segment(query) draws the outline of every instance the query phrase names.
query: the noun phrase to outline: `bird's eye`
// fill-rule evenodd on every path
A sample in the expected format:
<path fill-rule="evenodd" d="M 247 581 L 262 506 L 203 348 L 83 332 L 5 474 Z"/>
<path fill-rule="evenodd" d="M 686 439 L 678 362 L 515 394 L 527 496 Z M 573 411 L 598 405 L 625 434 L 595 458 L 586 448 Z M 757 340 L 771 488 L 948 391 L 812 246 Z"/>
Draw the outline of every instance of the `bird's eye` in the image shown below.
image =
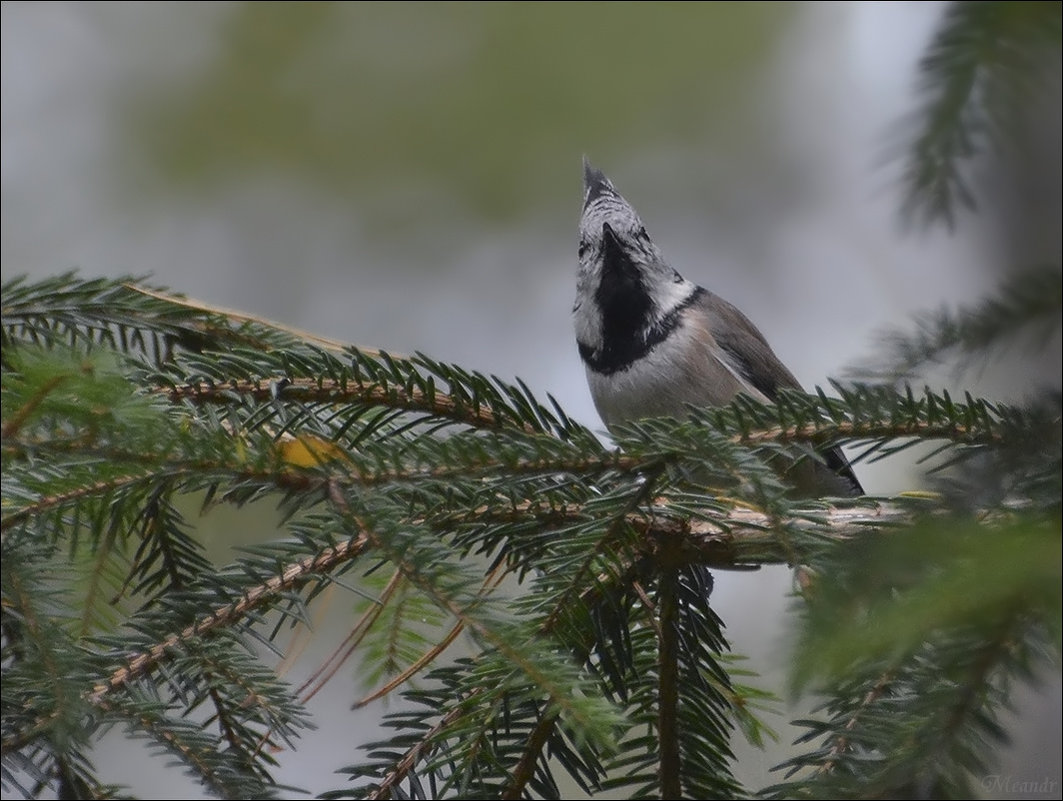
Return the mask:
<path fill-rule="evenodd" d="M 677 283 L 681 283 L 684 279 L 683 278 L 678 272 L 674 272 L 673 278 L 673 282 Z"/>
<path fill-rule="evenodd" d="M 636 234 L 636 238 L 643 241 L 649 241 L 649 237 L 645 227 L 640 227 Z"/>
<path fill-rule="evenodd" d="M 578 248 L 578 258 L 582 259 L 586 252 L 587 247 L 586 244 L 581 242 Z"/>

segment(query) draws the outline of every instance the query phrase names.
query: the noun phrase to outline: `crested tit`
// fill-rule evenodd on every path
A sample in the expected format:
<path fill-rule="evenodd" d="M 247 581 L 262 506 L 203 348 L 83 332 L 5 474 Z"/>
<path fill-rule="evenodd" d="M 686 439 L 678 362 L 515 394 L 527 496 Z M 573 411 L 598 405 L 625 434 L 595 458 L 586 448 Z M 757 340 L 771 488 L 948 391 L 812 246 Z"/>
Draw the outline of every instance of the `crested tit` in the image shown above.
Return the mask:
<path fill-rule="evenodd" d="M 576 338 L 596 408 L 607 426 L 637 418 L 683 415 L 686 405 L 724 405 L 741 392 L 763 402 L 772 402 L 781 388 L 801 389 L 799 382 L 777 357 L 761 333 L 743 313 L 722 298 L 682 277 L 664 258 L 633 208 L 616 190 L 607 177 L 584 160 L 584 200 L 580 228 L 578 285 L 574 313 Z M 836 447 L 821 452 L 824 464 L 815 463 L 810 476 L 797 477 L 802 490 L 835 495 L 859 495 L 864 493 L 841 449 Z"/>

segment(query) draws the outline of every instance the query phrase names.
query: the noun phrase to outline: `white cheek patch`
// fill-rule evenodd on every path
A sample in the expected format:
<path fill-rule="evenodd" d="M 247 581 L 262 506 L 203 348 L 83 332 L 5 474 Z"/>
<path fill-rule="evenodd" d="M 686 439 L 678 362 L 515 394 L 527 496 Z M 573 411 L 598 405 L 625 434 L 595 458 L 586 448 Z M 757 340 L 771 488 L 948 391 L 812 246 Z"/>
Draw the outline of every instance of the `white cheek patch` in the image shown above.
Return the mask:
<path fill-rule="evenodd" d="M 671 281 L 665 283 L 657 281 L 651 283 L 648 288 L 651 300 L 659 318 L 663 318 L 678 307 L 689 301 L 691 297 L 699 288 L 690 281 L 684 280 L 679 282 Z"/>
<path fill-rule="evenodd" d="M 574 325 L 577 342 L 587 346 L 594 350 L 599 350 L 603 345 L 601 316 L 593 308 L 593 300 L 578 300 L 574 316 Z"/>

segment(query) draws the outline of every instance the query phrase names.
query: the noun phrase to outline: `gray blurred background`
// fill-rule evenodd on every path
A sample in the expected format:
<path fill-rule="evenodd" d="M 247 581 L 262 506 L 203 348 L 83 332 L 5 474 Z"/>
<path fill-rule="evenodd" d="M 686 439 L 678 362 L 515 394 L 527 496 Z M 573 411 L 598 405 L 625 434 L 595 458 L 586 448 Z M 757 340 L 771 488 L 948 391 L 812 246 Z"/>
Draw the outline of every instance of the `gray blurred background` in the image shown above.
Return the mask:
<path fill-rule="evenodd" d="M 912 312 L 979 299 L 1010 269 L 1060 256 L 1059 103 L 1033 110 L 1044 140 L 983 165 L 975 178 L 983 208 L 956 228 L 905 234 L 899 223 L 897 141 L 917 103 L 915 66 L 944 7 L 936 3 L 490 4 L 4 3 L 2 9 L 2 267 L 4 280 L 23 272 L 39 278 L 77 267 L 86 276 L 137 274 L 211 304 L 232 307 L 338 339 L 400 353 L 416 351 L 508 379 L 519 376 L 540 396 L 551 392 L 572 417 L 600 429 L 575 348 L 570 323 L 583 153 L 611 177 L 679 271 L 740 306 L 757 324 L 808 389 L 874 353 L 879 331 L 904 324 Z M 776 690 L 785 674 L 789 573 L 780 569 L 718 576 L 714 599 L 735 646 Z M 381 708 L 347 712 L 358 689 L 354 663 L 313 702 L 321 726 L 296 753 L 281 752 L 281 780 L 317 791 L 340 783 L 329 772 L 357 759 L 353 746 L 373 739 Z M 1024 695 L 1005 772 L 1019 780 L 1059 780 L 1060 691 L 1056 676 L 1041 696 Z M 1059 342 L 1040 360 L 1011 358 L 966 376 L 934 375 L 934 384 L 1017 401 L 1038 384 L 1060 386 Z M 199 790 L 115 736 L 97 754 L 105 777 L 148 797 L 181 797 Z M 911 460 L 857 468 L 868 492 L 885 494 L 923 485 Z M 299 681 L 342 636 L 350 619 L 350 599 L 339 597 L 313 646 L 289 676 Z M 740 774 L 754 789 L 771 782 L 767 769 L 784 757 L 792 732 L 779 717 L 780 746 L 743 758 Z M 222 557 L 247 518 L 222 510 L 204 519 L 203 534 Z"/>

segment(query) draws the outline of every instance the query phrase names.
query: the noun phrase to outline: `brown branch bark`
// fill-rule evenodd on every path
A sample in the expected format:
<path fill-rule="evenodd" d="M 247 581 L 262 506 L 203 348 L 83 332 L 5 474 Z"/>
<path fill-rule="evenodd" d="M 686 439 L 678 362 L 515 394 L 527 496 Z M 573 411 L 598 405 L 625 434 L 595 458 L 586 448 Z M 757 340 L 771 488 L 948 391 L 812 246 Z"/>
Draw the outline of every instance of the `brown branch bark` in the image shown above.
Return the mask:
<path fill-rule="evenodd" d="M 123 686 L 152 669 L 165 657 L 166 652 L 193 638 L 202 636 L 214 629 L 230 624 L 277 595 L 302 585 L 317 575 L 326 573 L 339 564 L 360 555 L 370 543 L 366 534 L 360 534 L 346 542 L 325 549 L 318 554 L 287 566 L 278 576 L 245 592 L 239 600 L 219 607 L 193 624 L 163 640 L 147 650 L 129 657 L 124 665 L 114 671 L 106 681 L 95 687 L 88 696 L 89 703 L 99 704 L 107 694 Z"/>
<path fill-rule="evenodd" d="M 682 797 L 679 710 L 679 679 L 678 584 L 677 569 L 670 565 L 661 570 L 659 596 L 658 710 L 659 761 L 658 766 L 661 799 L 678 799 Z"/>
<path fill-rule="evenodd" d="M 286 385 L 278 391 L 287 399 L 318 404 L 359 403 L 382 405 L 413 411 L 426 412 L 479 427 L 501 427 L 510 425 L 485 406 L 462 403 L 445 393 L 436 392 L 430 397 L 416 387 L 409 389 L 393 384 L 386 386 L 352 377 L 346 379 L 308 378 L 284 379 Z M 281 377 L 275 380 L 233 380 L 214 384 L 203 383 L 157 388 L 157 392 L 166 396 L 173 402 L 188 401 L 198 404 L 231 404 L 233 394 L 247 396 L 258 402 L 269 400 L 278 392 L 277 383 Z M 536 433 L 536 429 L 528 424 L 521 426 L 513 426 L 530 433 Z"/>

